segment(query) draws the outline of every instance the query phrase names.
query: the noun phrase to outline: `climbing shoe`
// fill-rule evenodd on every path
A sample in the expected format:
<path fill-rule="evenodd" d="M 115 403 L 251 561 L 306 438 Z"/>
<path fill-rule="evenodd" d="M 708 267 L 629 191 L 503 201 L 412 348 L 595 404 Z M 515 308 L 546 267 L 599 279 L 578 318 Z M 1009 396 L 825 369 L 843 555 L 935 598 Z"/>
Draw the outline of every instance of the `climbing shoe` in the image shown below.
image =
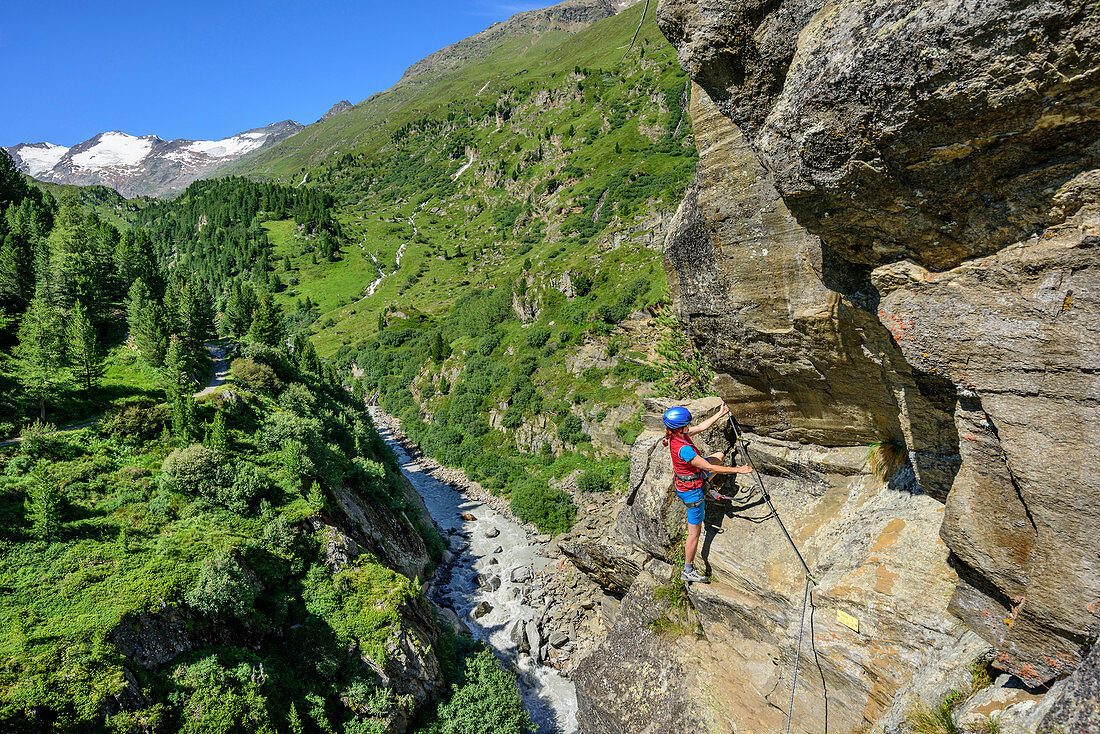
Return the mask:
<path fill-rule="evenodd" d="M 710 583 L 709 578 L 703 575 L 696 570 L 689 571 L 685 568 L 681 574 L 681 580 L 688 583 Z"/>

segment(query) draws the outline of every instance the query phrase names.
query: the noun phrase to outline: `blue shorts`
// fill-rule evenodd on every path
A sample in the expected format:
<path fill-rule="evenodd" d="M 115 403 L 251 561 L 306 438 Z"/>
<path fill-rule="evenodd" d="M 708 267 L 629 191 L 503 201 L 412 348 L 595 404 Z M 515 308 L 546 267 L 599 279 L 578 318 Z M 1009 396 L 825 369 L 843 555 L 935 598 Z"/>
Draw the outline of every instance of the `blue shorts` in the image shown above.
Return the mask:
<path fill-rule="evenodd" d="M 677 491 L 677 495 L 682 502 L 686 503 L 694 503 L 702 500 L 703 503 L 693 508 L 686 508 L 687 516 L 687 520 L 690 525 L 697 525 L 703 523 L 705 512 L 705 501 L 703 487 L 698 489 L 681 492 Z"/>

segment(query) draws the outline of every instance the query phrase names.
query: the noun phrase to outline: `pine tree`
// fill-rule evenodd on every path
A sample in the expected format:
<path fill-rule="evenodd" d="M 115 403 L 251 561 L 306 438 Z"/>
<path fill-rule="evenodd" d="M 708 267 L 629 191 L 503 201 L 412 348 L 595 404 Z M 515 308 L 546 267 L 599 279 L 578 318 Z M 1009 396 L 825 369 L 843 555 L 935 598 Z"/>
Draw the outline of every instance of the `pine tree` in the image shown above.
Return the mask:
<path fill-rule="evenodd" d="M 213 329 L 213 308 L 208 294 L 204 287 L 188 284 L 181 289 L 179 300 L 179 317 L 180 329 L 179 334 L 190 355 L 193 364 L 197 365 L 204 350 L 205 341 Z"/>
<path fill-rule="evenodd" d="M 210 447 L 224 454 L 228 451 L 228 446 L 229 442 L 225 414 L 222 410 L 216 410 L 210 430 L 210 439 L 209 443 Z"/>
<path fill-rule="evenodd" d="M 33 536 L 40 540 L 49 541 L 56 537 L 61 527 L 61 491 L 46 462 L 39 462 L 32 473 L 29 497 L 26 507 L 27 515 L 31 522 Z"/>
<path fill-rule="evenodd" d="M 22 267 L 15 239 L 11 234 L 6 235 L 0 230 L 0 308 L 7 308 L 14 311 L 21 309 L 24 304 L 23 279 L 21 275 Z"/>
<path fill-rule="evenodd" d="M 15 349 L 20 379 L 28 395 L 38 400 L 40 409 L 40 419 L 44 422 L 46 418 L 46 402 L 54 397 L 68 380 L 63 335 L 63 323 L 60 311 L 49 303 L 41 290 L 31 302 L 21 321 L 17 336 L 18 342 Z"/>
<path fill-rule="evenodd" d="M 130 335 L 145 362 L 154 367 L 163 365 L 165 353 L 168 345 L 168 329 L 162 304 L 155 300 L 144 280 L 139 278 L 130 287 L 127 305 L 127 321 Z"/>
<path fill-rule="evenodd" d="M 152 299 L 152 295 L 144 279 L 136 279 L 131 285 L 128 292 L 127 307 L 127 324 L 131 337 L 138 331 L 142 312 Z"/>
<path fill-rule="evenodd" d="M 227 301 L 221 326 L 224 333 L 234 337 L 242 337 L 248 333 L 251 327 L 256 304 L 255 296 L 250 286 L 234 283 Z"/>
<path fill-rule="evenodd" d="M 312 373 L 316 375 L 320 375 L 322 371 L 322 366 L 320 360 L 312 343 L 305 339 L 300 353 L 299 366 L 303 371 Z"/>
<path fill-rule="evenodd" d="M 253 341 L 273 347 L 278 347 L 284 344 L 286 337 L 286 331 L 282 321 L 281 313 L 278 307 L 272 303 L 270 298 L 265 296 L 260 301 L 255 313 L 249 333 L 250 337 Z"/>
<path fill-rule="evenodd" d="M 83 302 L 93 323 L 103 323 L 117 294 L 117 279 L 114 260 L 114 241 L 118 232 L 94 216 L 86 214 L 78 199 L 72 195 L 65 195 L 55 225 L 48 238 L 48 264 L 45 274 L 52 298 L 62 307 L 69 308 L 77 299 Z"/>
<path fill-rule="evenodd" d="M 100 346 L 97 333 L 82 302 L 78 300 L 74 305 L 66 325 L 65 338 L 70 363 L 73 368 L 74 374 L 87 392 L 97 385 L 105 370 L 103 351 Z"/>
<path fill-rule="evenodd" d="M 431 356 L 433 361 L 438 364 L 442 362 L 452 354 L 452 350 L 449 344 L 444 340 L 441 332 L 436 330 L 431 347 Z"/>
<path fill-rule="evenodd" d="M 164 361 L 163 374 L 165 389 L 171 409 L 171 413 L 173 434 L 182 441 L 189 441 L 194 434 L 195 424 L 195 406 L 191 397 L 193 382 L 188 368 L 189 358 L 187 351 L 180 339 L 173 337 L 170 341 Z"/>

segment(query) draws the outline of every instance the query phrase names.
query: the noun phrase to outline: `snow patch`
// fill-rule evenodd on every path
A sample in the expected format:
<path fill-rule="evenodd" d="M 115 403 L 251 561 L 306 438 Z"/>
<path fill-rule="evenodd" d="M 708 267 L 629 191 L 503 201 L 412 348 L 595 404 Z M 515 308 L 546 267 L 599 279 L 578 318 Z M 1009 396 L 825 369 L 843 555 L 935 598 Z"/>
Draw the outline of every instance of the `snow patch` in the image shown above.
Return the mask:
<path fill-rule="evenodd" d="M 115 166 L 134 166 L 141 162 L 151 151 L 153 147 L 152 141 L 118 132 L 103 133 L 97 142 L 90 148 L 72 156 L 73 163 L 79 167 L 91 169 Z"/>
<path fill-rule="evenodd" d="M 196 141 L 184 146 L 186 150 L 217 158 L 233 156 L 240 156 L 262 147 L 268 136 L 266 133 L 245 133 L 216 141 Z"/>
<path fill-rule="evenodd" d="M 27 173 L 34 176 L 50 170 L 56 166 L 68 151 L 68 147 L 47 143 L 29 145 L 18 150 L 17 154 L 27 168 Z"/>

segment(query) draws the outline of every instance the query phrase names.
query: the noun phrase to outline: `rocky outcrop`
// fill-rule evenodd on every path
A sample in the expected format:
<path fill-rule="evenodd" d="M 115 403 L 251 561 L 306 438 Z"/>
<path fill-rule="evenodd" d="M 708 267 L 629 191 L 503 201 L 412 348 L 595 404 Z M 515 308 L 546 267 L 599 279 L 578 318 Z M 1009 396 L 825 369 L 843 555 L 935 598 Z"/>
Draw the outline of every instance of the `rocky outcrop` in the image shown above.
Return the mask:
<path fill-rule="evenodd" d="M 761 499 L 727 481 L 725 492 L 741 498 L 731 505 L 710 505 L 697 564 L 713 577 L 712 585 L 692 585 L 687 591 L 690 622 L 679 621 L 675 644 L 656 644 L 642 628 L 659 627 L 660 607 L 644 601 L 648 622 L 631 618 L 632 600 L 673 599 L 679 572 L 673 564 L 683 544 L 684 509 L 671 491 L 671 470 L 658 421 L 667 402 L 647 401 L 646 430 L 632 448 L 630 485 L 610 538 L 576 537 L 561 548 L 609 591 L 626 594 L 603 646 L 580 666 L 576 679 L 586 731 L 634 731 L 636 703 L 625 688 L 625 679 L 646 673 L 636 687 L 672 697 L 672 704 L 645 711 L 656 732 L 682 725 L 685 706 L 704 729 L 782 731 L 799 633 L 803 631 L 802 672 L 795 687 L 795 716 L 791 731 L 820 731 L 827 712 L 830 731 L 854 731 L 876 724 L 897 732 L 914 700 L 935 700 L 969 676 L 970 663 L 988 653 L 989 646 L 947 612 L 956 577 L 939 534 L 945 507 L 929 495 L 893 490 L 870 478 L 863 469 L 865 449 L 815 448 L 762 436 L 749 437 L 754 460 L 766 476 L 772 499 L 816 577 L 809 611 L 802 619 L 805 584 L 800 564 Z M 701 450 L 729 450 L 731 436 L 716 428 L 702 436 Z M 720 401 L 713 399 L 688 405 L 697 419 L 714 412 Z M 841 612 L 857 620 L 858 630 L 842 625 Z M 675 704 L 679 691 L 690 691 L 687 704 Z M 654 557 L 660 561 L 661 574 L 652 572 Z M 682 687 L 670 688 L 667 680 L 682 681 Z"/>
<path fill-rule="evenodd" d="M 1100 630 L 1100 531 L 1094 509 L 1100 496 L 1100 457 L 1090 436 L 1100 423 L 1097 278 L 1100 177 L 1100 15 L 1076 2 L 953 4 L 796 0 L 771 3 L 661 0 L 657 20 L 695 83 L 691 110 L 700 159 L 695 186 L 687 193 L 666 244 L 666 265 L 679 316 L 717 372 L 719 393 L 762 437 L 830 450 L 879 442 L 900 447 L 918 488 L 945 505 L 941 530 L 957 579 L 946 621 L 958 617 L 996 649 L 993 664 L 1033 686 L 1064 677 L 1077 666 Z"/>
<path fill-rule="evenodd" d="M 339 524 L 349 536 L 356 555 L 361 549 L 370 552 L 385 565 L 411 578 L 425 578 L 429 559 L 424 541 L 409 517 L 402 513 L 394 513 L 373 501 L 351 490 L 337 489 L 333 493 L 340 519 Z M 334 545 L 326 536 L 331 565 L 339 565 L 339 559 L 348 555 L 345 542 Z M 406 486 L 405 497 L 423 507 L 422 501 L 411 487 Z M 426 510 L 419 513 L 423 527 L 431 527 Z"/>
<path fill-rule="evenodd" d="M 677 49 L 682 66 L 744 133 L 800 225 L 822 238 L 845 262 L 871 265 L 908 257 L 935 270 L 949 268 L 975 256 L 989 254 L 1073 213 L 1059 203 L 1073 178 L 1096 168 L 1100 154 L 1095 144 L 1100 127 L 1100 37 L 1100 18 L 1085 4 L 1069 0 L 1041 3 L 1012 0 L 956 4 L 933 4 L 887 0 L 824 2 L 820 0 L 730 3 L 713 0 L 661 0 L 657 22 Z"/>
<path fill-rule="evenodd" d="M 520 12 L 503 22 L 495 23 L 485 30 L 442 49 L 417 62 L 408 68 L 402 78 L 402 82 L 414 81 L 420 78 L 433 78 L 459 68 L 473 60 L 486 57 L 498 48 L 500 44 L 520 34 L 555 32 L 575 33 L 602 19 L 610 17 L 629 6 L 636 4 L 641 0 L 627 0 L 621 3 L 610 0 L 566 0 L 550 7 Z"/>
<path fill-rule="evenodd" d="M 654 629 L 654 624 L 669 607 L 668 601 L 655 598 L 655 591 L 663 585 L 670 572 L 669 565 L 652 559 L 616 613 L 614 624 L 604 645 L 587 658 L 574 676 L 577 688 L 580 726 L 586 734 L 617 734 L 624 732 L 696 731 L 705 724 L 706 719 L 698 715 L 693 699 L 697 692 L 688 662 L 674 652 L 675 645 Z"/>
<path fill-rule="evenodd" d="M 1058 732 L 1084 732 L 1094 730 L 1100 720 L 1100 646 L 1096 646 L 1080 668 L 1066 681 L 1065 689 L 1061 691 L 1050 710 L 1040 723 L 1039 728 L 1040 734 L 1058 734 Z"/>

